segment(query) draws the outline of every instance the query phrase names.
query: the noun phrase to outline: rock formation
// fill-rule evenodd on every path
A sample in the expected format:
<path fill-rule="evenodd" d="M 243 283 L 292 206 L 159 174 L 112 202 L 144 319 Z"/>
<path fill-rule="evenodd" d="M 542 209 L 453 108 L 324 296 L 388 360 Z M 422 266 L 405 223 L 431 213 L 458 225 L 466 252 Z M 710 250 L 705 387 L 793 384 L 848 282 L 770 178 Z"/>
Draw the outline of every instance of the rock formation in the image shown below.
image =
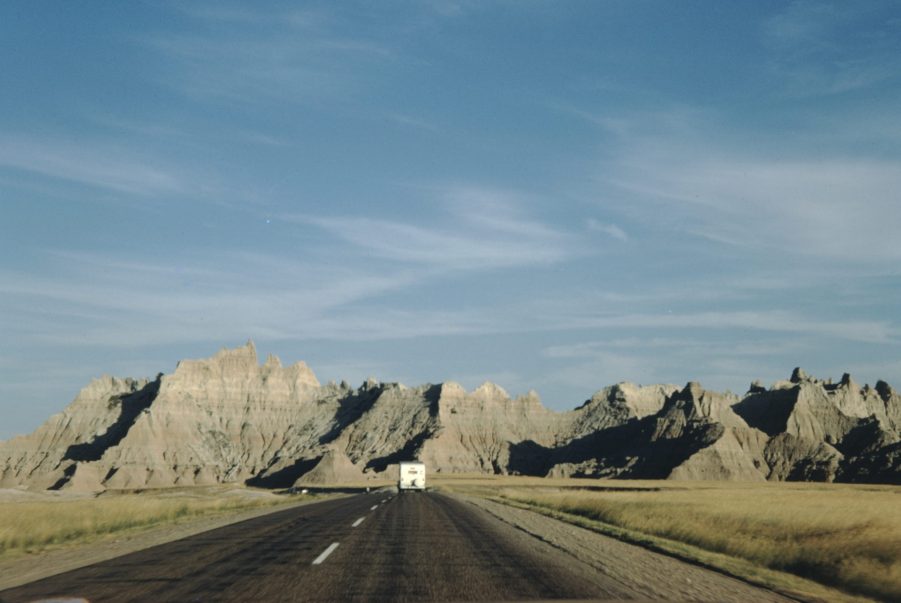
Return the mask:
<path fill-rule="evenodd" d="M 358 481 L 389 472 L 402 460 L 421 459 L 435 472 L 455 472 L 627 478 L 901 482 L 901 396 L 885 382 L 860 388 L 847 374 L 836 384 L 816 379 L 796 368 L 790 379 L 767 389 L 755 381 L 744 397 L 707 391 L 700 384 L 639 386 L 625 382 L 603 389 L 573 411 L 554 412 L 543 407 L 535 392 L 513 399 L 499 386 L 487 382 L 470 393 L 454 382 L 413 387 L 371 380 L 356 389 L 344 383 L 322 385 L 303 362 L 285 367 L 272 355 L 261 366 L 252 342 L 243 347 L 222 350 L 210 359 L 182 361 L 173 373 L 149 381 L 102 377 L 91 382 L 62 413 L 53 416 L 32 434 L 0 443 L 0 486 L 92 491 L 235 482 L 267 487 Z"/>
<path fill-rule="evenodd" d="M 314 466 L 295 481 L 295 487 L 307 484 L 330 484 L 363 481 L 365 477 L 361 468 L 357 466 L 347 457 L 345 453 L 337 449 L 333 449 L 328 451 L 318 460 Z"/>

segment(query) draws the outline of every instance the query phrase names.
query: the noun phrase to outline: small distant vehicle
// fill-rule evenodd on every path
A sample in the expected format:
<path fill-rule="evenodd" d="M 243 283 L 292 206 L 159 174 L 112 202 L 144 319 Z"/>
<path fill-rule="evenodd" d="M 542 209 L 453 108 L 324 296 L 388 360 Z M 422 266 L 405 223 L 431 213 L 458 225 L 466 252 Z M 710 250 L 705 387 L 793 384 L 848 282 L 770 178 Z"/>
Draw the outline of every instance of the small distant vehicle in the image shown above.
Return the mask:
<path fill-rule="evenodd" d="M 399 465 L 399 475 L 398 488 L 400 492 L 409 491 L 424 491 L 426 487 L 426 473 L 425 464 L 420 462 L 401 462 Z"/>

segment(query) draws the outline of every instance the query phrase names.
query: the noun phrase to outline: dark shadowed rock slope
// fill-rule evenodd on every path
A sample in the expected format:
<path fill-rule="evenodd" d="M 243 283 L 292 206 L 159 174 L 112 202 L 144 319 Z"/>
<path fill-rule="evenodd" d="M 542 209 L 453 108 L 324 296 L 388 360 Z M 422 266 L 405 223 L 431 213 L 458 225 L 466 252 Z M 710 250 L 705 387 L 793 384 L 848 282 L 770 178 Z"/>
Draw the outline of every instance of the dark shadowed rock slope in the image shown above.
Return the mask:
<path fill-rule="evenodd" d="M 370 381 L 355 389 L 345 383 L 321 385 L 305 363 L 285 367 L 272 355 L 261 365 L 252 341 L 244 347 L 222 350 L 210 359 L 181 361 L 174 372 L 151 381 L 102 377 L 91 382 L 62 413 L 53 416 L 32 434 L 0 443 L 0 487 L 94 490 L 240 482 L 267 487 L 285 487 L 300 483 L 359 481 L 393 469 L 401 460 L 420 459 L 433 471 L 592 477 L 741 480 L 798 480 L 901 483 L 901 396 L 886 383 L 860 387 L 847 374 L 837 383 L 815 379 L 796 368 L 791 378 L 767 389 L 755 383 L 743 397 L 704 390 L 700 384 L 639 386 L 625 382 L 605 388 L 574 410 L 560 413 L 544 408 L 535 392 L 513 399 L 500 387 L 489 382 L 470 392 L 453 382 L 415 387 Z"/>

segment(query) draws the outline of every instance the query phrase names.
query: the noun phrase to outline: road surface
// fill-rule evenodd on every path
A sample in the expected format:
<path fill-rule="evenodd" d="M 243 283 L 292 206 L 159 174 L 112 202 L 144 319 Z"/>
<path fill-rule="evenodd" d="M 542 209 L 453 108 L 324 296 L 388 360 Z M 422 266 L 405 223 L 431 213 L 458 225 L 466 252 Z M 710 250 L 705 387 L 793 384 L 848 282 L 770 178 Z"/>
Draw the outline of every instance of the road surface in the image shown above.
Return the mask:
<path fill-rule="evenodd" d="M 82 597 L 93 603 L 108 601 L 510 601 L 563 599 L 578 600 L 616 600 L 636 598 L 637 592 L 578 559 L 499 520 L 486 511 L 454 497 L 436 493 L 392 493 L 378 492 L 304 506 L 269 514 L 0 592 L 0 602 L 16 603 L 63 596 Z"/>

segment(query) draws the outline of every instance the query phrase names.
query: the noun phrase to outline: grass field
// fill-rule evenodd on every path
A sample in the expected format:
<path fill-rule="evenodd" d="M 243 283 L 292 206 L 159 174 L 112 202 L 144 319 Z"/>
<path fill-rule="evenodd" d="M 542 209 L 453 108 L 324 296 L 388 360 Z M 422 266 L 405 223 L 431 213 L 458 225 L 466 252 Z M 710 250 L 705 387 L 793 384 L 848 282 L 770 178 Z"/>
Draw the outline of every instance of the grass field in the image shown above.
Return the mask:
<path fill-rule="evenodd" d="M 541 481 L 524 478 L 490 481 L 466 477 L 433 479 L 445 487 L 560 512 L 623 529 L 625 535 L 647 535 L 753 563 L 761 567 L 786 572 L 856 594 L 888 601 L 901 601 L 901 488 L 893 487 L 824 484 L 775 483 L 755 484 L 719 482 L 694 483 L 672 482 L 572 480 Z"/>
<path fill-rule="evenodd" d="M 96 497 L 40 497 L 30 496 L 21 500 L 0 500 L 0 557 L 25 552 L 36 552 L 52 547 L 90 542 L 111 534 L 197 517 L 281 504 L 287 502 L 291 498 L 239 489 L 196 488 L 153 491 L 136 494 L 107 494 Z"/>

